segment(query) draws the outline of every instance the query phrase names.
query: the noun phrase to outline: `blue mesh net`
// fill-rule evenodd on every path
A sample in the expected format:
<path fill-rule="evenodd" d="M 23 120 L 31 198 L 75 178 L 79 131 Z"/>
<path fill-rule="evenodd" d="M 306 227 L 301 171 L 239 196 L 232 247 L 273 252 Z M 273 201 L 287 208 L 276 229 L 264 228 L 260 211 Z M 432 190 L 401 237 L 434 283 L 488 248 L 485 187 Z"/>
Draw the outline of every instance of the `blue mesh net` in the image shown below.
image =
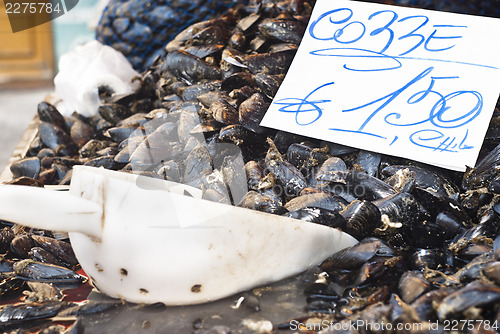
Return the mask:
<path fill-rule="evenodd" d="M 237 0 L 183 0 L 169 1 L 161 0 L 157 1 L 135 0 L 110 0 L 104 11 L 98 26 L 96 36 L 101 43 L 111 46 L 125 55 L 137 71 L 142 71 L 150 65 L 154 59 L 163 52 L 165 44 L 172 40 L 178 33 L 191 24 L 211 18 L 216 17 L 238 2 Z"/>

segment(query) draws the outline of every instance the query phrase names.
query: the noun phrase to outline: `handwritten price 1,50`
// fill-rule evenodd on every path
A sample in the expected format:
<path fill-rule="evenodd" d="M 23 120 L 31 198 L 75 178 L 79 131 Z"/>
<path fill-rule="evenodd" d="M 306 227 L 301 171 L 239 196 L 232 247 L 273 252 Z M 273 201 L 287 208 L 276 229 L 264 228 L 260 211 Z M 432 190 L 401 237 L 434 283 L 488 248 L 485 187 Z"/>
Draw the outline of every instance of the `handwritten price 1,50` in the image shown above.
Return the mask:
<path fill-rule="evenodd" d="M 6 2 L 6 14 L 28 14 L 26 13 L 34 14 L 38 13 L 40 14 L 45 13 L 50 14 L 54 12 L 59 14 L 62 10 L 58 2 L 54 7 L 51 2 L 46 3 L 42 2 L 35 3 L 35 2 L 12 3 Z"/>
<path fill-rule="evenodd" d="M 449 29 L 463 31 L 468 26 L 441 24 L 434 24 L 430 30 L 428 29 L 429 18 L 424 15 L 412 15 L 399 18 L 398 14 L 391 10 L 382 10 L 374 12 L 366 19 L 376 26 L 369 31 L 369 36 L 374 37 L 379 35 L 387 41 L 381 46 L 380 50 L 370 50 L 383 53 L 389 49 L 393 43 L 396 36 L 398 41 L 406 40 L 411 45 L 398 55 L 404 56 L 409 54 L 416 49 L 423 45 L 425 50 L 431 52 L 437 52 L 449 50 L 455 46 L 450 40 L 462 39 L 462 35 L 456 34 L 451 34 Z M 345 45 L 356 43 L 367 36 L 367 24 L 359 21 L 351 21 L 353 14 L 353 10 L 346 8 L 338 8 L 324 13 L 311 23 L 308 33 L 313 39 L 324 41 L 334 41 L 340 44 Z M 325 25 L 332 25 L 333 29 L 325 29 Z M 328 31 L 328 36 L 323 32 Z M 405 32 L 398 34 L 402 30 Z"/>
<path fill-rule="evenodd" d="M 436 83 L 460 78 L 456 76 L 436 76 L 430 74 L 434 71 L 434 67 L 429 67 L 398 89 L 374 100 L 356 107 L 342 110 L 343 113 L 360 113 L 363 109 L 368 111 L 368 117 L 358 116 L 352 119 L 362 122 L 357 128 L 356 121 L 350 122 L 345 126 L 354 126 L 350 128 L 328 128 L 332 131 L 353 133 L 370 136 L 382 139 L 389 139 L 383 134 L 373 132 L 365 130 L 371 123 L 380 124 L 380 121 L 374 122 L 374 118 L 381 113 L 383 121 L 389 127 L 417 129 L 409 131 L 409 141 L 415 145 L 428 149 L 451 152 L 474 148 L 466 143 L 468 135 L 468 124 L 478 117 L 483 107 L 483 97 L 478 91 L 466 90 L 455 91 L 448 94 L 443 94 L 436 90 Z M 277 110 L 284 113 L 294 113 L 296 124 L 302 126 L 312 125 L 323 116 L 323 108 L 319 105 L 334 102 L 329 99 L 313 98 L 317 94 L 328 87 L 334 87 L 334 82 L 328 82 L 317 87 L 307 94 L 305 98 L 288 98 L 277 100 L 272 103 L 283 106 Z M 430 103 L 430 109 L 428 113 L 417 114 L 418 120 L 412 112 L 392 111 L 391 106 L 398 98 L 405 99 L 408 106 L 421 104 L 434 99 L 434 103 Z M 462 139 L 451 137 L 438 130 L 456 129 L 462 128 L 465 133 Z M 424 78 L 430 79 L 428 86 L 420 90 L 416 86 L 418 82 L 423 82 Z M 388 145 L 391 146 L 397 139 L 397 135 Z M 412 87 L 417 92 L 409 92 Z M 430 128 L 422 128 L 421 125 L 426 125 Z M 375 125 L 373 131 L 379 128 Z M 408 94 L 404 98 L 403 93 Z"/>

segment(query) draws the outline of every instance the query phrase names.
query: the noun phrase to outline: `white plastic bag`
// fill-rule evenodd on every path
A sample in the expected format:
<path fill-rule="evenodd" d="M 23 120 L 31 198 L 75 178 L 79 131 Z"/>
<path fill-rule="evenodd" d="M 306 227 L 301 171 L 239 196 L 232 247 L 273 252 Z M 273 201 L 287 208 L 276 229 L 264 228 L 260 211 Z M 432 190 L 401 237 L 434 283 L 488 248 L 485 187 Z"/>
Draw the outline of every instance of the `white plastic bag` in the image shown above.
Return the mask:
<path fill-rule="evenodd" d="M 102 44 L 95 40 L 84 45 L 76 47 L 74 50 L 61 56 L 59 63 L 59 71 L 54 80 L 55 88 L 55 92 L 63 102 L 57 106 L 59 111 L 64 115 L 70 115 L 75 111 L 84 116 L 89 117 L 96 114 L 99 106 L 101 103 L 97 89 L 101 86 L 109 87 L 114 93 L 121 94 L 132 92 L 134 88 L 132 78 L 138 74 L 132 67 L 124 55 L 110 47 Z"/>

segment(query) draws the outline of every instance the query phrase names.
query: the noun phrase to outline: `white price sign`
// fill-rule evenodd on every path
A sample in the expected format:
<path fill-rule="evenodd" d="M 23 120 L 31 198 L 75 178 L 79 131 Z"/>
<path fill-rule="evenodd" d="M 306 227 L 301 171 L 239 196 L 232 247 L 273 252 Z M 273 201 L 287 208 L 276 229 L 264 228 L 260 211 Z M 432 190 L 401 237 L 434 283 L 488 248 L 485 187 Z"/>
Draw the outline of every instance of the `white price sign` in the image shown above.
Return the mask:
<path fill-rule="evenodd" d="M 467 166 L 474 166 L 500 92 L 500 19 L 344 0 L 317 0 L 308 27 L 292 64 L 261 125 L 372 151 L 411 159 L 463 172 Z"/>

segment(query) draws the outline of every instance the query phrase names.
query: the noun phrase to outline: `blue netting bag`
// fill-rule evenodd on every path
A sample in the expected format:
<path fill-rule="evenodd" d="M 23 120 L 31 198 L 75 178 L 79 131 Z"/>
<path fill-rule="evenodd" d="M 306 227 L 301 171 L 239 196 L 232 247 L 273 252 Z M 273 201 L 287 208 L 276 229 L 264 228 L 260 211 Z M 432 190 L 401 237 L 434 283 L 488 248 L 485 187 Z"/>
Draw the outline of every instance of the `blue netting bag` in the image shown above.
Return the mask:
<path fill-rule="evenodd" d="M 101 43 L 111 46 L 125 55 L 136 70 L 142 71 L 150 65 L 157 56 L 162 54 L 164 45 L 172 40 L 183 29 L 194 23 L 216 17 L 240 1 L 234 0 L 174 0 L 170 1 L 164 0 L 153 1 L 139 0 L 110 0 L 101 17 L 97 30 L 96 37 Z"/>

